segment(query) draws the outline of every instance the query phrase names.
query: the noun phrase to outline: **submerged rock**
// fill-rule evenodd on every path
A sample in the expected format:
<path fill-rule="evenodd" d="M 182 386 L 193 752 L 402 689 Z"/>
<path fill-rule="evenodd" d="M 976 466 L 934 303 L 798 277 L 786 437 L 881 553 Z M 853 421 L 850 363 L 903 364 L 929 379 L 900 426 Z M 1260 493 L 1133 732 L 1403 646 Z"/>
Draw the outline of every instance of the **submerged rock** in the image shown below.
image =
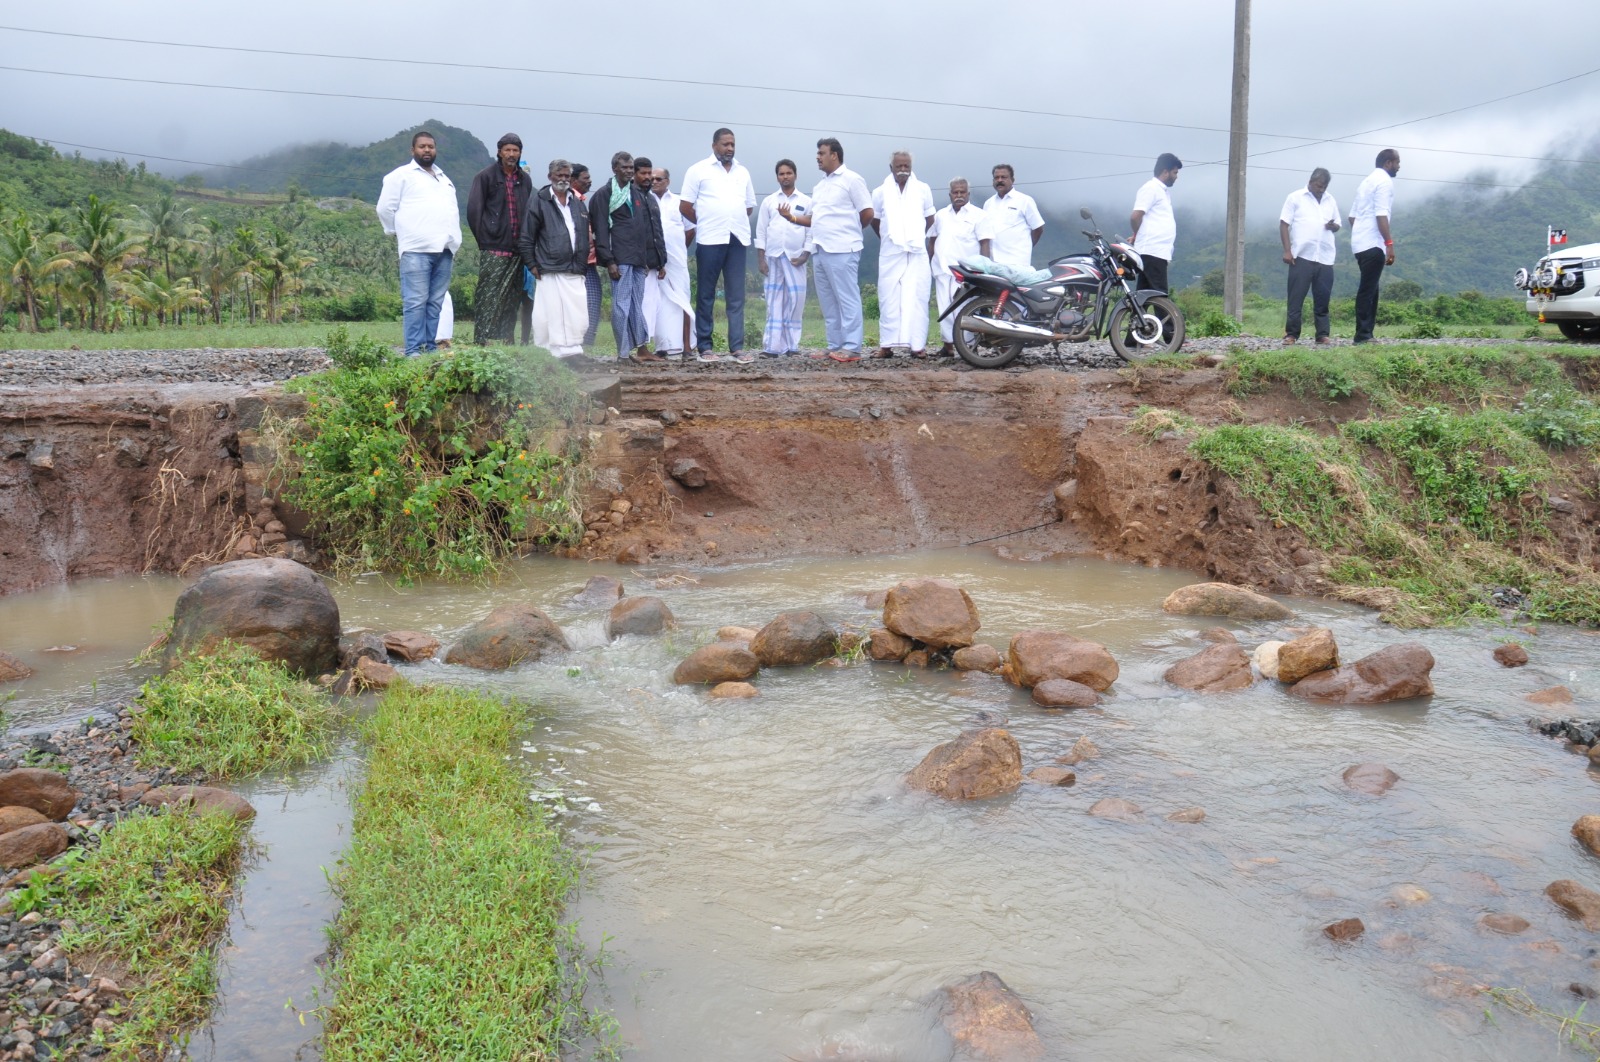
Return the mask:
<path fill-rule="evenodd" d="M 1571 690 L 1563 685 L 1559 685 L 1535 691 L 1526 695 L 1526 700 L 1536 704 L 1568 704 L 1573 703 L 1574 698 Z"/>
<path fill-rule="evenodd" d="M 815 613 L 807 611 L 784 612 L 764 626 L 750 642 L 750 649 L 764 667 L 785 666 L 805 666 L 824 661 L 835 654 L 838 635 L 836 629 Z"/>
<path fill-rule="evenodd" d="M 1586 888 L 1575 881 L 1568 879 L 1563 879 L 1551 883 L 1545 890 L 1547 896 L 1570 916 L 1582 922 L 1587 930 L 1594 931 L 1600 930 L 1600 894 Z"/>
<path fill-rule="evenodd" d="M 1344 771 L 1342 777 L 1347 786 L 1368 795 L 1381 796 L 1401 780 L 1400 776 L 1384 765 L 1373 763 L 1366 763 L 1353 766 Z"/>
<path fill-rule="evenodd" d="M 1572 835 L 1592 854 L 1600 856 L 1600 815 L 1591 814 L 1580 817 L 1571 828 Z"/>
<path fill-rule="evenodd" d="M 906 778 L 908 786 L 950 799 L 965 800 L 983 799 L 1012 791 L 1021 784 L 1021 753 L 1016 741 L 1008 731 L 997 727 L 963 732 L 957 739 L 935 747 Z"/>
<path fill-rule="evenodd" d="M 758 633 L 756 629 L 738 626 L 725 626 L 718 629 L 716 636 L 718 641 L 741 641 L 747 644 L 753 640 Z"/>
<path fill-rule="evenodd" d="M 1110 819 L 1118 821 L 1129 822 L 1137 821 L 1143 815 L 1143 809 L 1134 802 L 1122 798 L 1108 797 L 1098 801 L 1088 809 L 1088 814 L 1093 817 Z"/>
<path fill-rule="evenodd" d="M 17 681 L 30 677 L 33 673 L 32 669 L 15 657 L 8 653 L 0 650 L 0 682 L 8 682 Z"/>
<path fill-rule="evenodd" d="M 1170 813 L 1165 817 L 1167 821 L 1186 824 L 1193 824 L 1201 822 L 1206 818 L 1206 813 L 1203 808 L 1196 806 L 1178 810 Z"/>
<path fill-rule="evenodd" d="M 1524 932 L 1530 928 L 1530 923 L 1522 917 L 1505 913 L 1487 913 L 1479 918 L 1478 924 L 1484 928 L 1493 932 L 1505 935 L 1515 935 Z"/>
<path fill-rule="evenodd" d="M 1290 618 L 1293 614 L 1287 607 L 1266 596 L 1244 588 L 1221 582 L 1207 582 L 1182 587 L 1170 594 L 1162 603 L 1163 610 L 1172 614 L 1218 616 L 1246 620 L 1278 620 Z"/>
<path fill-rule="evenodd" d="M 1359 938 L 1365 931 L 1365 926 L 1360 918 L 1348 918 L 1329 924 L 1323 928 L 1323 934 L 1332 940 L 1339 942 L 1346 942 Z"/>
<path fill-rule="evenodd" d="M 680 685 L 703 684 L 714 685 L 725 682 L 741 682 L 754 676 L 760 669 L 760 661 L 743 642 L 719 642 L 699 647 L 679 664 L 673 674 L 673 682 Z"/>
<path fill-rule="evenodd" d="M 174 608 L 173 627 L 163 654 L 163 667 L 171 669 L 187 654 L 210 652 L 225 640 L 252 648 L 265 659 L 279 661 L 302 675 L 313 676 L 337 668 L 340 627 L 338 606 L 324 582 L 306 566 L 285 559 L 254 559 L 228 562 L 212 568 L 179 596 Z"/>
<path fill-rule="evenodd" d="M 1175 663 L 1165 671 L 1163 677 L 1169 683 L 1197 692 L 1223 692 L 1248 688 L 1254 681 L 1250 657 L 1239 644 L 1213 644 L 1195 655 Z"/>
<path fill-rule="evenodd" d="M 655 635 L 676 626 L 675 618 L 663 599 L 652 596 L 623 598 L 613 606 L 608 614 L 607 625 L 608 636 L 613 639 L 625 635 Z"/>
<path fill-rule="evenodd" d="M 1515 643 L 1506 643 L 1496 647 L 1492 655 L 1496 662 L 1507 668 L 1514 668 L 1526 665 L 1529 661 L 1529 655 L 1524 647 Z"/>
<path fill-rule="evenodd" d="M 1116 661 L 1104 646 L 1066 633 L 1031 630 L 1018 633 L 1010 642 L 1006 664 L 1012 680 L 1019 686 L 1031 688 L 1048 679 L 1057 678 L 1078 682 L 1102 693 L 1116 681 L 1120 671 Z"/>
<path fill-rule="evenodd" d="M 1344 704 L 1372 704 L 1432 695 L 1434 690 L 1430 675 L 1435 659 L 1425 646 L 1414 642 L 1389 646 L 1347 665 L 1328 671 L 1319 672 L 1302 679 L 1288 689 L 1292 695 L 1313 701 Z"/>
<path fill-rule="evenodd" d="M 1277 680 L 1285 684 L 1291 685 L 1313 674 L 1337 668 L 1339 663 L 1338 648 L 1331 629 L 1317 628 L 1307 634 L 1284 643 L 1278 653 L 1277 665 L 1278 671 Z"/>
<path fill-rule="evenodd" d="M 609 576 L 597 575 L 589 578 L 581 589 L 570 598 L 568 603 L 574 607 L 608 607 L 615 604 L 624 594 L 624 586 L 621 581 Z"/>
<path fill-rule="evenodd" d="M 1076 783 L 1076 773 L 1063 767 L 1038 767 L 1028 773 L 1027 778 L 1039 784 L 1056 787 L 1070 787 Z"/>
<path fill-rule="evenodd" d="M 887 590 L 883 614 L 884 627 L 935 649 L 958 648 L 972 645 L 977 631 L 981 626 L 977 608 L 968 594 L 953 582 L 943 579 L 919 578 L 905 581 Z"/>
<path fill-rule="evenodd" d="M 739 681 L 726 681 L 713 686 L 708 695 L 713 698 L 726 699 L 747 699 L 759 696 L 759 689 L 750 683 Z"/>
<path fill-rule="evenodd" d="M 570 646 L 560 627 L 542 610 L 522 603 L 498 607 L 462 634 L 445 655 L 445 662 L 486 670 L 502 670 L 524 663 L 534 662 L 553 652 L 568 650 Z"/>
<path fill-rule="evenodd" d="M 1030 1013 L 1019 997 L 993 972 L 984 971 L 944 987 L 941 1021 L 947 1033 L 971 1058 L 999 1062 L 1030 1062 L 1045 1058 L 1044 1047 L 1033 1027 Z"/>
<path fill-rule="evenodd" d="M 1074 765 L 1100 756 L 1100 750 L 1086 735 L 1080 737 L 1068 752 L 1057 758 L 1055 762 L 1059 764 Z"/>
<path fill-rule="evenodd" d="M 1046 679 L 1032 688 L 1032 699 L 1043 708 L 1074 708 L 1095 706 L 1099 701 L 1099 697 L 1095 690 L 1083 683 L 1067 679 Z"/>

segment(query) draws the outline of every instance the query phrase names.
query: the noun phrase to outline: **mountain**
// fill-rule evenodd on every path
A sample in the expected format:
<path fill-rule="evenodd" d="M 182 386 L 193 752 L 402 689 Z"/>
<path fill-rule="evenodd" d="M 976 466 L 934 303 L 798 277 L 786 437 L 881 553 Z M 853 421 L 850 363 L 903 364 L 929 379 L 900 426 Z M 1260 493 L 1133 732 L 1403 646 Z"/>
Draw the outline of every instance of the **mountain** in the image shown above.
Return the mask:
<path fill-rule="evenodd" d="M 213 186 L 260 192 L 285 190 L 292 182 L 307 194 L 317 197 L 348 197 L 375 203 L 385 174 L 410 160 L 412 134 L 425 129 L 434 134 L 438 150 L 438 164 L 454 183 L 463 213 L 471 177 L 493 161 L 493 153 L 473 133 L 433 119 L 362 147 L 332 142 L 291 145 L 245 160 L 239 167 L 206 171 L 203 177 Z"/>

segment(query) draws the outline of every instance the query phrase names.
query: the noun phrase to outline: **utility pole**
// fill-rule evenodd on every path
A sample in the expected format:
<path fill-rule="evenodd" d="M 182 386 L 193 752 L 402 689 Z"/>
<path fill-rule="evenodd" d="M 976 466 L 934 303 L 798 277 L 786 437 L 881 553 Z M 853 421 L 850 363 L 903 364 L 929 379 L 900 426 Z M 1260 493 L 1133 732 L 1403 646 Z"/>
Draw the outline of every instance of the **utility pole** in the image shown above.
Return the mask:
<path fill-rule="evenodd" d="M 1243 323 L 1243 284 L 1245 255 L 1246 168 L 1247 164 L 1250 60 L 1250 0 L 1235 0 L 1235 16 L 1228 180 L 1228 199 L 1226 229 L 1226 251 L 1224 275 L 1224 312 Z"/>

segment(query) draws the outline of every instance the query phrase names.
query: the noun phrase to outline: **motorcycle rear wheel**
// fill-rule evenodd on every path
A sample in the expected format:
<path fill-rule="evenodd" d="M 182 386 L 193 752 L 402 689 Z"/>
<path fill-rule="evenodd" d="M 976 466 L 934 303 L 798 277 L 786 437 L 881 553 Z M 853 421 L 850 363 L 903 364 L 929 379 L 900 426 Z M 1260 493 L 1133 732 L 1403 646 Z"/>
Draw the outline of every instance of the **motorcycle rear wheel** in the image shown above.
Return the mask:
<path fill-rule="evenodd" d="M 1137 312 L 1130 301 L 1123 301 L 1113 312 L 1107 327 L 1112 348 L 1125 361 L 1139 361 L 1156 355 L 1176 352 L 1184 342 L 1186 331 L 1183 315 L 1174 302 L 1166 296 L 1155 296 L 1146 301 L 1143 315 Z M 1142 342 L 1135 334 L 1136 328 L 1146 341 Z"/>
<path fill-rule="evenodd" d="M 957 351 L 966 362 L 976 368 L 993 369 L 1004 367 L 1021 355 L 1025 342 L 966 330 L 962 327 L 964 319 L 971 317 L 983 317 L 1014 321 L 1021 321 L 1022 313 L 1009 303 L 997 315 L 996 310 L 996 296 L 978 295 L 968 301 L 954 313 L 953 342 Z"/>

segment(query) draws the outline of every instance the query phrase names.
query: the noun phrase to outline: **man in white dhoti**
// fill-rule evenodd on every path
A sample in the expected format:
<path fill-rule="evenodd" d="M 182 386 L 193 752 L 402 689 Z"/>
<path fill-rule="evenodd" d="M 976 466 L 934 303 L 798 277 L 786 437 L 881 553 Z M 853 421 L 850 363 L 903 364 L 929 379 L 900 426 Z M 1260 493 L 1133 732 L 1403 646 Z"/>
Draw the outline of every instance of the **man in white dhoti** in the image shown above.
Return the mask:
<path fill-rule="evenodd" d="M 793 161 L 783 158 L 774 168 L 780 189 L 766 197 L 758 210 L 755 243 L 759 271 L 765 279 L 766 319 L 762 350 L 762 356 L 777 357 L 799 354 L 807 285 L 806 261 L 804 257 L 806 230 L 788 222 L 779 214 L 779 205 L 786 205 L 793 214 L 804 214 L 810 210 L 811 198 L 796 190 L 797 168 Z"/>
<path fill-rule="evenodd" d="M 694 237 L 694 225 L 683 216 L 679 208 L 679 197 L 670 191 L 671 173 L 663 167 L 652 170 L 651 190 L 659 204 L 667 261 L 664 278 L 652 274 L 646 278 L 644 312 L 657 352 L 671 361 L 681 361 L 691 342 L 694 314 L 686 252 Z"/>
<path fill-rule="evenodd" d="M 533 343 L 562 358 L 582 357 L 584 337 L 590 321 L 585 276 L 588 267 L 590 223 L 585 203 L 572 191 L 572 165 L 562 158 L 551 161 L 548 171 L 549 184 L 530 199 L 517 244 L 522 260 L 537 279 L 532 317 Z"/>
<path fill-rule="evenodd" d="M 912 357 L 926 357 L 931 272 L 925 241 L 935 213 L 931 188 L 913 175 L 911 153 L 901 150 L 891 155 L 890 174 L 873 193 L 873 229 L 880 237 L 878 287 L 880 315 L 880 347 L 873 356 L 877 358 L 889 358 L 896 347 L 908 347 Z"/>
<path fill-rule="evenodd" d="M 963 259 L 975 256 L 992 257 L 992 220 L 986 212 L 970 202 L 970 185 L 966 178 L 958 177 L 949 182 L 949 205 L 938 211 L 927 233 L 927 253 L 931 259 L 933 284 L 938 312 L 942 316 L 949 307 L 957 285 L 950 269 Z M 940 320 L 943 343 L 938 353 L 942 357 L 954 357 L 953 316 Z"/>

